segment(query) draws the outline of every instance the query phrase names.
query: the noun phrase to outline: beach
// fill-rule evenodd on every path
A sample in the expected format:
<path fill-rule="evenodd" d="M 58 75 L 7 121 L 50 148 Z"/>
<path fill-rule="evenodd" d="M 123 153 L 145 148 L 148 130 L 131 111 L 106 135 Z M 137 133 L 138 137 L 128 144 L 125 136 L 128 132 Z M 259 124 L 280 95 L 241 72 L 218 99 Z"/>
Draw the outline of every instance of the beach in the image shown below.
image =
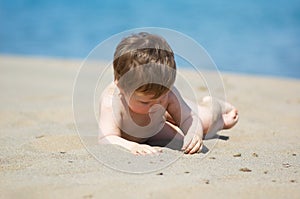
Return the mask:
<path fill-rule="evenodd" d="M 124 151 L 118 153 L 121 149 L 106 145 L 100 146 L 95 145 L 96 140 L 89 142 L 79 136 L 74 121 L 72 98 L 74 82 L 82 60 L 73 60 L 25 57 L 2 55 L 0 59 L 0 86 L 1 90 L 0 107 L 0 198 L 122 198 L 248 198 L 300 198 L 300 132 L 299 128 L 300 114 L 300 80 L 296 79 L 238 74 L 221 72 L 227 100 L 236 106 L 239 111 L 239 122 L 234 128 L 218 132 L 221 137 L 211 140 L 203 141 L 208 149 L 206 153 L 191 155 L 185 155 L 180 152 L 164 148 L 162 158 L 149 161 L 144 159 L 145 164 L 149 164 L 150 171 L 137 173 L 125 172 L 141 165 L 135 165 L 134 158 Z M 197 80 L 197 76 L 190 74 L 190 85 L 202 95 L 207 92 Z M 98 160 L 93 155 L 98 152 L 102 152 L 110 156 L 108 165 Z M 164 157 L 170 157 L 173 161 L 168 164 L 163 165 Z M 113 169 L 108 166 L 113 164 L 124 169 Z M 188 70 L 181 69 L 180 74 L 189 74 Z M 158 163 L 162 165 L 160 169 L 153 169 Z"/>

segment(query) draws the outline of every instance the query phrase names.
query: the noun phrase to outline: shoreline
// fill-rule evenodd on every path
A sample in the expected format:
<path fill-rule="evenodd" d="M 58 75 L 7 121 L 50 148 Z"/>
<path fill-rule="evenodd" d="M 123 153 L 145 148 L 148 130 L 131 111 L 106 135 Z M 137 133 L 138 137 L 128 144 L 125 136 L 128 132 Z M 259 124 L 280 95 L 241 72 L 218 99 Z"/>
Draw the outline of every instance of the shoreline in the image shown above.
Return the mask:
<path fill-rule="evenodd" d="M 280 198 L 284 197 L 299 198 L 300 194 L 300 132 L 299 128 L 300 114 L 300 79 L 257 76 L 221 72 L 226 99 L 239 109 L 240 120 L 234 129 L 219 131 L 220 139 L 209 140 L 204 142 L 208 149 L 208 153 L 190 156 L 184 155 L 177 151 L 166 149 L 160 159 L 143 160 L 143 165 L 125 152 L 121 152 L 113 147 L 98 147 L 88 140 L 82 139 L 86 146 L 82 145 L 74 124 L 72 105 L 72 94 L 75 77 L 81 64 L 80 60 L 75 60 L 6 56 L 0 55 L 0 87 L 2 91 L 0 107 L 0 125 L 1 129 L 0 150 L 0 188 L 2 192 L 0 198 L 122 198 L 138 197 L 151 198 L 163 198 L 170 197 L 174 198 L 191 197 L 230 198 L 235 197 L 244 198 L 265 197 Z M 179 157 L 173 163 L 164 168 L 143 174 L 124 173 L 110 168 L 100 163 L 88 152 L 85 147 L 95 154 L 108 154 L 102 161 L 108 164 L 125 169 L 140 168 L 144 165 L 146 169 L 168 161 L 170 157 Z M 189 78 L 189 83 L 199 97 L 205 95 L 209 92 L 205 87 L 203 82 L 189 71 L 180 69 L 181 73 Z M 223 88 L 215 87 L 216 91 L 222 91 Z M 186 85 L 182 85 L 183 89 L 187 90 Z"/>
<path fill-rule="evenodd" d="M 73 65 L 81 66 L 84 62 L 86 58 L 62 57 L 39 56 L 28 55 L 10 54 L 0 54 L 1 61 L 2 60 L 10 60 L 14 59 L 28 61 L 47 61 L 54 62 L 52 61 L 58 62 L 56 61 L 68 63 L 66 64 L 69 65 L 71 64 L 69 63 L 73 63 Z M 295 81 L 300 80 L 300 78 L 288 76 L 268 75 L 269 74 L 255 73 L 239 72 L 218 70 L 219 73 L 223 74 L 227 74 L 246 77 L 250 77 L 265 78 L 270 79 L 268 78 L 274 79 L 278 79 L 297 80 Z M 180 66 L 179 65 L 178 70 L 189 71 L 194 69 L 192 68 Z M 97 62 L 107 64 L 109 63 L 106 61 L 98 60 Z"/>

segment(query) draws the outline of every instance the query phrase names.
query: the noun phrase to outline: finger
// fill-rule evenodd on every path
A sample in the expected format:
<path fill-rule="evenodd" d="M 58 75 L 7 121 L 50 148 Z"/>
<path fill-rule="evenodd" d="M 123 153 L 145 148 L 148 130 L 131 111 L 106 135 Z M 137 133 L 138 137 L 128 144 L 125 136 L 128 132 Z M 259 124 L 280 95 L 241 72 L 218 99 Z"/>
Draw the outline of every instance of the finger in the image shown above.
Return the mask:
<path fill-rule="evenodd" d="M 157 151 L 157 150 L 152 147 L 148 147 L 150 148 L 145 149 L 147 153 L 147 154 L 151 154 L 152 155 L 158 152 Z"/>
<path fill-rule="evenodd" d="M 203 144 L 203 140 L 201 138 L 200 144 L 200 148 L 199 148 L 198 152 L 199 154 L 202 150 L 204 145 Z"/>
<path fill-rule="evenodd" d="M 144 152 L 141 150 L 137 150 L 135 153 L 135 155 L 139 156 L 144 155 Z"/>
<path fill-rule="evenodd" d="M 160 148 L 156 147 L 152 147 L 152 149 L 151 149 L 153 153 L 157 154 L 162 152 L 162 150 Z"/>
<path fill-rule="evenodd" d="M 153 147 L 154 153 L 156 155 L 160 155 L 158 154 L 163 152 L 163 149 L 160 147 Z"/>
<path fill-rule="evenodd" d="M 189 153 L 194 147 L 199 140 L 199 137 L 198 136 L 194 136 L 192 141 L 191 142 L 188 146 L 186 150 L 185 149 L 185 153 Z"/>
<path fill-rule="evenodd" d="M 155 149 L 156 153 L 160 153 L 164 150 L 160 147 L 153 147 L 151 148 Z"/>
<path fill-rule="evenodd" d="M 135 154 L 138 155 L 142 155 L 142 151 L 141 150 L 137 150 Z"/>
<path fill-rule="evenodd" d="M 187 137 L 184 137 L 184 141 L 182 149 L 184 152 L 190 144 L 193 138 L 193 137 L 188 135 Z"/>
<path fill-rule="evenodd" d="M 203 143 L 201 143 L 199 150 L 196 152 L 199 153 L 202 151 L 203 147 Z"/>
<path fill-rule="evenodd" d="M 193 148 L 189 151 L 189 154 L 193 154 L 199 151 L 201 144 L 200 142 L 197 142 Z"/>
<path fill-rule="evenodd" d="M 161 152 L 162 148 L 161 150 L 161 147 L 154 147 L 146 145 L 145 145 L 143 149 L 146 149 L 144 150 L 148 153 L 146 154 L 156 154 L 160 152 Z"/>
<path fill-rule="evenodd" d="M 151 148 L 143 148 L 142 151 L 144 155 L 148 154 L 152 154 L 153 152 Z"/>
<path fill-rule="evenodd" d="M 140 150 L 142 150 L 147 154 L 151 154 L 156 152 L 155 148 L 148 145 L 142 145 L 143 148 Z"/>
<path fill-rule="evenodd" d="M 137 155 L 145 155 L 147 153 L 144 148 L 141 148 L 136 150 Z"/>
<path fill-rule="evenodd" d="M 194 153 L 200 153 L 202 151 L 203 147 L 203 140 L 201 139 L 199 143 L 200 144 L 199 149 Z"/>

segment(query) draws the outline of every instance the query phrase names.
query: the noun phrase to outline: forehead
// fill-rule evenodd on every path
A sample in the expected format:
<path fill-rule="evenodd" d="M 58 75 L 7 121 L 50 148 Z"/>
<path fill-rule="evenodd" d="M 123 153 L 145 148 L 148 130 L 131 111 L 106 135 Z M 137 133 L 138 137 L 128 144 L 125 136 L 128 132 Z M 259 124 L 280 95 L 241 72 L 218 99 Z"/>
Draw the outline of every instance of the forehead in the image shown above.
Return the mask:
<path fill-rule="evenodd" d="M 132 95 L 133 98 L 143 100 L 153 100 L 154 94 L 147 94 L 139 92 L 134 92 Z"/>
<path fill-rule="evenodd" d="M 140 92 L 134 92 L 132 95 L 132 97 L 138 100 L 149 101 L 155 100 L 164 96 L 167 95 L 168 92 L 164 93 L 164 94 L 157 98 L 154 98 L 155 95 L 153 94 L 147 94 Z"/>

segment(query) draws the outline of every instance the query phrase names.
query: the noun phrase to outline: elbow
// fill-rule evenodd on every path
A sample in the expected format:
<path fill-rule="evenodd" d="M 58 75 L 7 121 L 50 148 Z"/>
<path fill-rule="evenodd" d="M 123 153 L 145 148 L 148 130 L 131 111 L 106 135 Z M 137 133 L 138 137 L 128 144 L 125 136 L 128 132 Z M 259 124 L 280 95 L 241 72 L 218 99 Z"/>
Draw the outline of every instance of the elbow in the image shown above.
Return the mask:
<path fill-rule="evenodd" d="M 101 144 L 114 144 L 112 143 L 114 139 L 114 137 L 117 135 L 102 135 L 104 136 L 99 136 L 98 139 L 98 143 Z"/>
<path fill-rule="evenodd" d="M 109 138 L 106 137 L 108 136 L 101 136 L 103 137 L 98 137 L 98 143 L 101 144 L 110 144 Z"/>
<path fill-rule="evenodd" d="M 98 143 L 101 144 L 106 144 L 107 139 L 104 137 L 98 137 Z"/>

